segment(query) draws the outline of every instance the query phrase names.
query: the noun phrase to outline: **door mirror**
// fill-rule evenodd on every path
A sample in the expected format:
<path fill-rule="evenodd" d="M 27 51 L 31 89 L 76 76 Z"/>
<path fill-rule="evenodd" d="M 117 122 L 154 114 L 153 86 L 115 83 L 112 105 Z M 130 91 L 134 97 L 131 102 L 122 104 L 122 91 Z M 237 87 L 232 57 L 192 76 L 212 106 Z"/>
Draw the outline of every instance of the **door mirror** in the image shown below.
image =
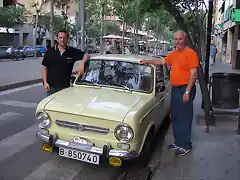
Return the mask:
<path fill-rule="evenodd" d="M 162 84 L 164 83 L 160 81 L 156 83 L 156 90 L 155 88 L 156 94 L 157 94 L 164 91 L 166 88 L 164 84 Z"/>
<path fill-rule="evenodd" d="M 75 76 L 71 76 L 71 81 L 70 79 L 71 84 L 73 84 L 76 78 Z"/>

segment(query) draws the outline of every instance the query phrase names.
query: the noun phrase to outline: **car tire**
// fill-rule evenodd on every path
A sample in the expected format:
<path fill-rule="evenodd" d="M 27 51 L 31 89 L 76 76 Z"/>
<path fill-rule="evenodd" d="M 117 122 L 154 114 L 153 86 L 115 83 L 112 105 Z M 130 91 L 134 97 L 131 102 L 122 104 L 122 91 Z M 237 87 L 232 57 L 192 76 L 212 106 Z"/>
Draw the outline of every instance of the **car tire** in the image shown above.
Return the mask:
<path fill-rule="evenodd" d="M 153 148 L 154 132 L 154 131 L 152 128 L 148 133 L 147 137 L 146 138 L 141 152 L 139 158 L 138 156 L 137 165 L 139 168 L 143 168 L 147 166 L 152 156 Z"/>

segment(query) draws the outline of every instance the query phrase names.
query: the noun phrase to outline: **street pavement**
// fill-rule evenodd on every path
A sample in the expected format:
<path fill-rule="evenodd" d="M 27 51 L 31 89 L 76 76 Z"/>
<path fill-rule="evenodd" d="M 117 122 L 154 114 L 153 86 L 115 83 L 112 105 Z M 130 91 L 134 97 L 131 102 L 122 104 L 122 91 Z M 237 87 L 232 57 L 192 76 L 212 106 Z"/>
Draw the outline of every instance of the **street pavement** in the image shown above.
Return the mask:
<path fill-rule="evenodd" d="M 112 168 L 107 162 L 100 165 L 101 166 L 92 165 L 58 156 L 58 152 L 52 153 L 44 152 L 42 151 L 40 142 L 36 137 L 37 126 L 34 114 L 38 103 L 45 97 L 45 93 L 41 84 L 39 83 L 34 85 L 6 91 L 0 92 L 0 180 L 97 180 L 95 179 L 104 180 L 110 180 L 135 179 L 133 177 L 137 178 L 137 180 L 147 180 L 147 176 L 149 173 L 150 168 L 141 169 L 141 170 L 135 168 L 135 162 L 133 161 L 128 162 L 121 168 Z M 165 136 L 161 133 L 157 139 L 161 139 Z M 159 142 L 158 148 L 161 148 L 161 142 Z"/>

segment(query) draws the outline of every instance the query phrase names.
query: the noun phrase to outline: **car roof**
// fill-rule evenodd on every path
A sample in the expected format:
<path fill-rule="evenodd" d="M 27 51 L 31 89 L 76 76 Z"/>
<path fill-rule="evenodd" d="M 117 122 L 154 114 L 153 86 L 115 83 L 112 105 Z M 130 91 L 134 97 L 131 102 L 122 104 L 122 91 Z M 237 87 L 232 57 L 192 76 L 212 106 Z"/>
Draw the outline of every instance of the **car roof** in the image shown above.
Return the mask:
<path fill-rule="evenodd" d="M 124 61 L 128 62 L 139 63 L 139 62 L 141 59 L 145 59 L 147 60 L 154 59 L 150 56 L 138 55 L 134 55 L 118 54 L 106 54 L 102 55 L 98 55 L 91 57 L 91 59 L 96 60 L 111 60 Z"/>

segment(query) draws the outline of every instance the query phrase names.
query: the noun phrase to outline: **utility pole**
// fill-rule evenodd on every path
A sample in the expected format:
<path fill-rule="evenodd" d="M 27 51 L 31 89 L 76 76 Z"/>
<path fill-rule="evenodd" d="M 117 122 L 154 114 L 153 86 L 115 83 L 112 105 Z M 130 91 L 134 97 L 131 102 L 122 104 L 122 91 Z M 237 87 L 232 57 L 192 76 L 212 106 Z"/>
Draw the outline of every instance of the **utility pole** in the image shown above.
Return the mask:
<path fill-rule="evenodd" d="M 81 17 L 80 21 L 81 25 L 81 50 L 84 51 L 85 51 L 85 0 L 80 0 L 80 9 Z"/>
<path fill-rule="evenodd" d="M 202 64 L 198 70 L 198 77 L 201 90 L 202 94 L 202 108 L 204 109 L 206 122 L 207 130 L 208 133 L 209 129 L 209 125 L 215 125 L 215 120 L 212 114 L 211 113 L 213 110 L 211 103 L 209 90 L 207 86 L 209 82 L 209 64 L 210 48 L 211 38 L 212 24 L 213 6 L 213 0 L 209 0 L 208 22 L 207 31 L 207 44 L 206 48 L 205 67 L 204 65 L 205 72 L 203 72 L 202 66 Z M 203 75 L 204 73 L 204 77 Z"/>
<path fill-rule="evenodd" d="M 239 30 L 239 23 L 236 23 L 234 29 L 233 41 L 232 46 L 231 58 L 232 68 L 233 70 L 236 69 L 237 53 L 238 40 Z"/>
<path fill-rule="evenodd" d="M 103 54 L 104 49 L 103 44 L 104 46 L 103 41 L 103 31 L 104 27 L 103 29 L 104 23 L 104 15 L 105 7 L 105 3 L 104 0 L 101 4 L 102 9 L 101 12 L 101 33 L 100 37 L 101 35 L 100 40 L 100 54 Z"/>
<path fill-rule="evenodd" d="M 35 31 L 34 36 L 34 59 L 38 58 L 37 57 L 36 45 L 37 43 L 37 34 L 38 22 L 40 10 L 36 7 L 36 13 L 35 24 L 35 28 L 34 33 Z"/>
<path fill-rule="evenodd" d="M 76 0 L 76 46 L 78 49 L 79 45 L 79 0 Z"/>
<path fill-rule="evenodd" d="M 54 32 L 53 25 L 54 11 L 54 0 L 50 0 L 50 29 L 51 43 L 52 48 L 54 45 Z"/>
<path fill-rule="evenodd" d="M 213 9 L 213 0 L 209 0 L 209 4 L 208 19 L 207 35 L 207 43 L 206 50 L 205 65 L 205 73 L 204 71 L 205 75 L 205 80 L 208 85 L 209 81 L 209 63 L 210 51 L 211 37 L 212 25 Z"/>

